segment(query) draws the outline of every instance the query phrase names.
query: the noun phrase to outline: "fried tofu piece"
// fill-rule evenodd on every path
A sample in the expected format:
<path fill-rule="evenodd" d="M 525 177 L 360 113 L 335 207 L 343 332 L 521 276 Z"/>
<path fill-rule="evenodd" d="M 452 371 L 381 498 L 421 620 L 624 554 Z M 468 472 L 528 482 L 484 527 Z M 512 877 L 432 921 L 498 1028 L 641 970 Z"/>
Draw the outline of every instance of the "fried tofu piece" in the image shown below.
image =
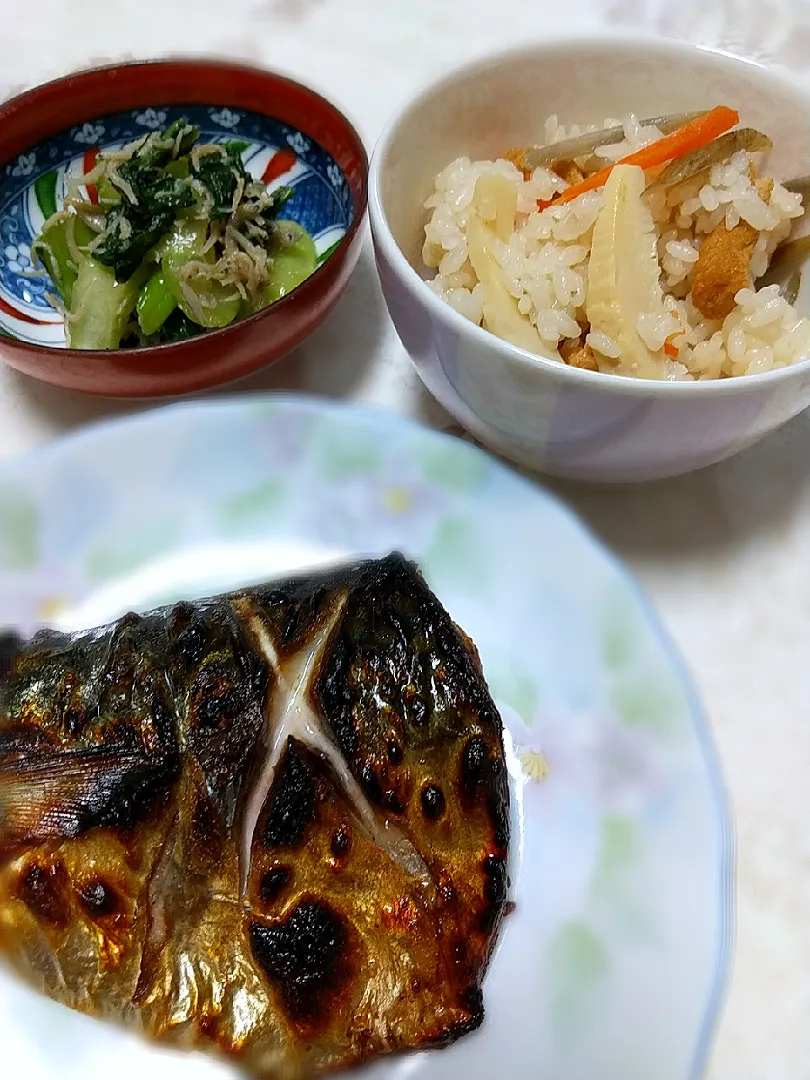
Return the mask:
<path fill-rule="evenodd" d="M 692 299 L 695 306 L 704 317 L 715 320 L 724 319 L 734 309 L 736 292 L 749 286 L 749 267 L 759 235 L 758 231 L 742 220 L 735 228 L 729 230 L 723 221 L 706 238 L 701 247 L 693 278 Z"/>
<path fill-rule="evenodd" d="M 572 186 L 582 182 L 584 175 L 574 161 L 568 160 L 562 160 L 552 164 L 551 169 L 562 179 L 568 184 Z"/>
<path fill-rule="evenodd" d="M 526 149 L 510 149 L 502 156 L 507 160 L 511 162 L 523 173 L 524 179 L 529 180 L 532 171 L 526 168 L 524 155 Z"/>
<path fill-rule="evenodd" d="M 598 371 L 599 367 L 594 353 L 590 346 L 581 339 L 570 338 L 562 341 L 559 347 L 559 352 L 565 363 L 570 366 L 592 371 Z"/>
<path fill-rule="evenodd" d="M 774 180 L 768 176 L 753 180 L 757 193 L 762 201 L 769 205 L 774 186 Z"/>
<path fill-rule="evenodd" d="M 723 319 L 733 310 L 736 293 L 750 284 L 749 266 L 760 233 L 746 222 L 742 221 L 730 231 L 723 222 L 707 237 L 701 248 L 693 279 L 692 298 L 694 305 L 706 318 Z M 774 186 L 773 178 L 757 177 L 755 168 L 752 162 L 749 166 L 749 177 L 759 196 L 767 205 L 770 201 Z"/>

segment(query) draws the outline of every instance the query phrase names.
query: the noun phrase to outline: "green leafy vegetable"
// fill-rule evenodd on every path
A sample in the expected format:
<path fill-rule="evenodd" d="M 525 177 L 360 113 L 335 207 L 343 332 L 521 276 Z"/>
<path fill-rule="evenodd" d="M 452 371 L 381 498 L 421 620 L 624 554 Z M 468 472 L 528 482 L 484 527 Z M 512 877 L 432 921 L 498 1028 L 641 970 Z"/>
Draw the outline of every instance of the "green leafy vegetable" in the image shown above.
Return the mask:
<path fill-rule="evenodd" d="M 136 307 L 139 325 L 143 333 L 147 336 L 155 334 L 163 325 L 177 306 L 177 301 L 167 282 L 165 273 L 160 267 L 145 284 L 139 294 Z"/>
<path fill-rule="evenodd" d="M 206 226 L 204 222 L 180 222 L 160 262 L 165 281 L 180 307 L 189 319 L 207 329 L 220 328 L 229 324 L 237 317 L 241 304 L 240 294 L 233 285 L 226 285 L 219 281 L 186 274 L 189 263 L 213 262 L 210 252 L 207 260 L 202 251 L 206 241 Z"/>
<path fill-rule="evenodd" d="M 123 197 L 120 202 L 110 208 L 107 214 L 107 230 L 102 243 L 93 251 L 94 257 L 104 265 L 112 267 L 118 281 L 126 281 L 133 275 L 147 253 L 173 225 L 178 212 L 193 205 L 195 201 L 194 192 L 187 183 L 170 175 L 164 170 L 147 164 L 135 158 L 119 167 L 118 174 L 126 186 L 120 186 Z M 129 194 L 134 194 L 136 201 L 132 202 Z"/>
<path fill-rule="evenodd" d="M 294 222 L 279 222 L 279 231 L 284 239 L 273 252 L 269 281 L 264 294 L 264 303 L 271 303 L 283 297 L 310 276 L 317 267 L 317 255 L 314 243 L 309 234 L 301 226 Z"/>
<path fill-rule="evenodd" d="M 47 222 L 33 246 L 33 255 L 47 270 L 65 305 L 70 308 L 72 300 L 73 287 L 79 272 L 79 267 L 72 255 L 68 232 L 72 227 L 74 245 L 81 249 L 86 247 L 95 235 L 86 223 L 76 216 L 71 221 L 62 215 Z"/>
<path fill-rule="evenodd" d="M 186 340 L 197 336 L 204 332 L 204 328 L 195 323 L 180 309 L 176 308 L 172 314 L 161 327 L 156 336 L 158 343 L 163 343 Z"/>
<path fill-rule="evenodd" d="M 68 346 L 75 349 L 106 350 L 118 348 L 136 304 L 138 293 L 138 286 L 134 278 L 125 283 L 118 282 L 111 270 L 101 265 L 92 258 L 83 258 L 74 284 L 70 318 L 66 321 L 66 333 Z"/>
<path fill-rule="evenodd" d="M 218 149 L 200 157 L 197 163 L 192 162 L 192 175 L 206 187 L 213 198 L 213 206 L 210 212 L 213 219 L 227 217 L 233 212 L 235 195 L 240 182 L 244 185 L 250 181 L 239 153 L 225 145 L 221 145 Z"/>
<path fill-rule="evenodd" d="M 287 202 L 294 196 L 295 192 L 291 186 L 281 185 L 268 194 L 268 202 L 263 210 L 262 215 L 264 219 L 267 223 L 274 221 Z"/>

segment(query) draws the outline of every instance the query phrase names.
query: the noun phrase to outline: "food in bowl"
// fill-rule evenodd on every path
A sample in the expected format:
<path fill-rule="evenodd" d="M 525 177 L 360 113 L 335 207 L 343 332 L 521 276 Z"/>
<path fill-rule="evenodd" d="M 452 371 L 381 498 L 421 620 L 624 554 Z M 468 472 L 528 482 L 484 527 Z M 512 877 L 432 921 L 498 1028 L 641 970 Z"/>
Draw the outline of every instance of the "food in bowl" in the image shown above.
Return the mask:
<path fill-rule="evenodd" d="M 32 245 L 33 259 L 50 277 L 55 291 L 45 296 L 64 314 L 67 345 L 71 348 L 97 350 L 177 341 L 233 323 L 278 300 L 315 271 L 318 259 L 313 239 L 301 225 L 278 217 L 295 190 L 285 184 L 271 189 L 248 173 L 240 156 L 246 145 L 234 140 L 200 144 L 200 130 L 181 118 L 164 131 L 154 131 L 123 147 L 104 150 L 88 173 L 69 179 L 63 207 L 49 217 Z"/>
<path fill-rule="evenodd" d="M 397 1051 L 449 1043 L 480 1026 L 484 1014 L 481 984 L 505 907 L 510 822 L 502 724 L 471 641 L 454 624 L 413 565 L 396 554 L 122 619 L 103 629 L 70 635 L 45 631 L 27 642 L 4 636 L 0 653 L 0 952 L 43 993 L 85 1013 L 126 1021 L 153 1037 L 223 1054 L 255 1075 L 296 1080 Z"/>
<path fill-rule="evenodd" d="M 555 115 L 545 122 L 545 145 L 507 151 L 498 160 L 455 159 L 439 174 L 425 207 L 432 213 L 425 227 L 423 261 L 437 272 L 429 284 L 447 303 L 472 321 L 523 349 L 586 370 L 662 380 L 703 380 L 758 373 L 789 366 L 810 354 L 810 321 L 800 317 L 793 306 L 797 290 L 795 274 L 788 288 L 763 282 L 773 257 L 804 213 L 802 195 L 767 175 L 767 154 L 773 144 L 765 133 L 740 126 L 737 111 L 721 105 L 708 111 L 640 120 L 634 115 L 604 121 L 602 127 L 564 128 Z"/>

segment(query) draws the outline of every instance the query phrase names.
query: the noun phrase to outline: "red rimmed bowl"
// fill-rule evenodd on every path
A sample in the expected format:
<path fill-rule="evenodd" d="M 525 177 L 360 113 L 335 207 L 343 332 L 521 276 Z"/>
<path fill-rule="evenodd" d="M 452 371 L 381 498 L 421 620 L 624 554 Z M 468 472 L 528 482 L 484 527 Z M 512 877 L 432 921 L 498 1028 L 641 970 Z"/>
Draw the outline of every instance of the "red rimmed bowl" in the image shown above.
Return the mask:
<path fill-rule="evenodd" d="M 271 72 L 226 62 L 190 59 L 128 63 L 86 71 L 45 84 L 0 105 L 0 357 L 25 374 L 52 384 L 90 394 L 121 397 L 154 397 L 188 393 L 236 380 L 286 355 L 319 325 L 339 298 L 357 261 L 367 201 L 368 158 L 357 132 L 337 108 L 307 87 Z M 31 244 L 48 215 L 60 206 L 67 176 L 83 174 L 100 150 L 129 142 L 180 117 L 197 124 L 205 141 L 238 140 L 247 170 L 270 185 L 289 184 L 296 190 L 284 213 L 306 227 L 315 240 L 320 264 L 314 274 L 289 294 L 250 318 L 182 342 L 104 352 L 66 349 L 63 321 L 44 296 L 50 282 L 31 275 Z"/>

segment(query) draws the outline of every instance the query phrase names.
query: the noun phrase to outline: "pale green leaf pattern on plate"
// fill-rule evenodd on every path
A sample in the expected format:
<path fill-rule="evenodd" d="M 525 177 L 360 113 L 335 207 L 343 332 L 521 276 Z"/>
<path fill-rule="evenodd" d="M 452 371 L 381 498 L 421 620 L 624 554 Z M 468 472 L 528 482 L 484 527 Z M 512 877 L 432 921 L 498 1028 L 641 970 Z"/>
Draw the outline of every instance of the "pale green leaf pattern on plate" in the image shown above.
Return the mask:
<path fill-rule="evenodd" d="M 165 519 L 160 520 L 131 523 L 130 527 L 107 539 L 101 544 L 89 551 L 86 563 L 86 572 L 89 580 L 96 583 L 106 582 L 128 573 L 144 565 L 153 559 L 170 552 L 181 534 L 181 523 Z"/>
<path fill-rule="evenodd" d="M 487 665 L 486 674 L 489 687 L 494 699 L 509 706 L 517 713 L 528 727 L 532 724 L 540 699 L 540 691 L 536 676 L 522 667 L 519 661 L 508 655 L 495 656 Z"/>
<path fill-rule="evenodd" d="M 253 488 L 224 500 L 219 506 L 218 521 L 224 535 L 233 536 L 256 533 L 264 525 L 270 526 L 283 506 L 287 492 L 284 484 L 279 481 L 267 481 Z"/>
<path fill-rule="evenodd" d="M 614 682 L 610 691 L 610 701 L 617 713 L 627 725 L 647 727 L 664 737 L 676 737 L 681 730 L 680 715 L 681 707 L 674 690 L 657 672 L 640 670 L 632 672 Z"/>
<path fill-rule="evenodd" d="M 547 962 L 550 980 L 552 1028 L 556 1039 L 564 1043 L 575 1042 L 588 1029 L 605 1002 L 610 989 L 611 960 L 605 945 L 587 924 L 573 919 L 563 924 L 552 941 Z"/>
<path fill-rule="evenodd" d="M 600 851 L 591 893 L 591 903 L 603 920 L 607 918 L 624 932 L 635 938 L 652 940 L 655 933 L 651 915 L 649 865 L 638 822 L 629 816 L 606 815 L 601 822 L 601 838 Z"/>
<path fill-rule="evenodd" d="M 326 482 L 335 482 L 351 477 L 369 474 L 378 468 L 383 459 L 385 446 L 380 441 L 372 438 L 368 432 L 358 432 L 357 437 L 349 440 L 340 437 L 340 430 L 336 431 L 333 425 L 327 423 L 319 427 L 317 437 L 319 464 Z"/>
<path fill-rule="evenodd" d="M 39 529 L 40 525 L 39 512 L 35 503 L 20 489 L 8 486 L 0 489 L 0 569 L 15 572 L 29 571 L 35 567 L 39 558 Z"/>
<path fill-rule="evenodd" d="M 481 455 L 475 453 L 464 443 L 448 440 L 441 444 L 423 444 L 418 456 L 426 479 L 442 487 L 461 492 L 472 492 L 479 486 L 487 473 L 488 463 Z"/>
<path fill-rule="evenodd" d="M 658 657 L 648 656 L 649 631 L 635 598 L 626 590 L 614 590 L 604 597 L 598 613 L 599 643 L 605 671 L 609 681 L 608 698 L 611 705 L 623 722 L 629 726 L 646 728 L 665 739 L 679 738 L 686 734 L 684 723 L 685 711 L 681 688 L 672 677 L 670 667 L 663 667 Z"/>
<path fill-rule="evenodd" d="M 637 653 L 638 638 L 646 632 L 646 627 L 639 625 L 637 610 L 629 604 L 627 594 L 623 591 L 609 597 L 603 604 L 599 617 L 599 626 L 600 648 L 605 668 L 611 672 L 621 671 L 632 663 Z"/>
<path fill-rule="evenodd" d="M 458 589 L 474 589 L 479 598 L 487 594 L 490 586 L 490 572 L 489 559 L 478 534 L 468 522 L 461 518 L 450 517 L 441 521 L 436 530 L 433 540 L 425 554 L 423 564 L 429 576 L 434 575 L 444 580 L 450 587 Z"/>

